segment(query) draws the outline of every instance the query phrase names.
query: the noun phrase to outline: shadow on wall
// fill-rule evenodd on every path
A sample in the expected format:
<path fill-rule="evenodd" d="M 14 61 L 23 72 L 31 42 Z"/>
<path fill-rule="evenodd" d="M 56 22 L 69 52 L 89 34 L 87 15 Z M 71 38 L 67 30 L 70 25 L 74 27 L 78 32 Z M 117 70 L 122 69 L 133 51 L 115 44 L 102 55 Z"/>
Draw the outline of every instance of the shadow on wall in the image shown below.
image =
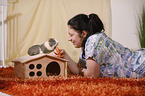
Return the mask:
<path fill-rule="evenodd" d="M 17 19 L 17 18 L 23 14 L 20 13 L 18 13 L 12 16 L 8 16 L 6 20 L 3 22 L 6 23 L 11 20 Z M 0 25 L 2 25 L 2 21 L 1 20 Z"/>

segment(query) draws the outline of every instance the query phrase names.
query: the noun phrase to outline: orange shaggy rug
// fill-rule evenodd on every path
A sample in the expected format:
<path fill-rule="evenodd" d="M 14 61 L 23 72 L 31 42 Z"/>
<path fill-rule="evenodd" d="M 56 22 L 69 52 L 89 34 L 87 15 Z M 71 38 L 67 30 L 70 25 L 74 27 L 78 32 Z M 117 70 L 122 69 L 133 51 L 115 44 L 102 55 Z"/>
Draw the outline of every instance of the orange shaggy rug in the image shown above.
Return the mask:
<path fill-rule="evenodd" d="M 120 79 L 112 78 L 88 78 L 76 75 L 74 75 L 68 74 L 68 78 L 66 79 L 62 77 L 54 76 L 49 77 L 47 78 L 27 79 L 21 79 L 14 75 L 14 68 L 12 67 L 9 67 L 5 68 L 0 68 L 0 92 L 15 96 L 145 96 L 145 78 L 138 79 L 130 78 L 118 78 Z"/>

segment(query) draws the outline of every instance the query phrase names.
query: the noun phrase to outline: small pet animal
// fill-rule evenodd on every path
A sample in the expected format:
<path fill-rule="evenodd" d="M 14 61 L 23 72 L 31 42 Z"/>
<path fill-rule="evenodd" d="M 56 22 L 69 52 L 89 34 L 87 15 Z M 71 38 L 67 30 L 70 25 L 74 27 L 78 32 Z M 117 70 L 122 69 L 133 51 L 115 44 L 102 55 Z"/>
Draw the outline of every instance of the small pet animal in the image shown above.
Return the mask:
<path fill-rule="evenodd" d="M 48 54 L 53 51 L 54 51 L 54 50 L 58 44 L 58 41 L 56 39 L 52 38 L 50 38 L 50 39 L 41 45 L 35 45 L 31 46 L 28 50 L 28 55 L 32 56 L 42 53 L 48 53 Z"/>

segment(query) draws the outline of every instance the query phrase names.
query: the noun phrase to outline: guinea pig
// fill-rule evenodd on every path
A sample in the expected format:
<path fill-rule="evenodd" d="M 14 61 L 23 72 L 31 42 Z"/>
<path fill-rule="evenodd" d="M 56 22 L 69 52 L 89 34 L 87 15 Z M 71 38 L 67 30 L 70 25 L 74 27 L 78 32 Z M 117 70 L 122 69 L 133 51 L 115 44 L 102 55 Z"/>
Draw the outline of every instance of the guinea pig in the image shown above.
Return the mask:
<path fill-rule="evenodd" d="M 48 53 L 48 54 L 53 51 L 54 51 L 54 50 L 58 44 L 58 41 L 56 39 L 52 38 L 50 38 L 50 39 L 46 41 L 46 42 L 41 45 L 35 45 L 31 46 L 28 50 L 28 55 L 32 56 L 35 55 L 42 53 Z"/>

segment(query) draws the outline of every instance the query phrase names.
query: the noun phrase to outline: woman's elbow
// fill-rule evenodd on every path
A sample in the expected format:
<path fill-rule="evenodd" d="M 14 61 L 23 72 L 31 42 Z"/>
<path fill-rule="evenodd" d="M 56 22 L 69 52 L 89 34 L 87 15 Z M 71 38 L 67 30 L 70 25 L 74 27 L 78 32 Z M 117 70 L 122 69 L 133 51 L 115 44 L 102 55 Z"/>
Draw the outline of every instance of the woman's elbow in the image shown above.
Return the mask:
<path fill-rule="evenodd" d="M 99 78 L 101 76 L 99 75 L 94 73 L 89 73 L 91 74 L 87 74 L 86 78 L 87 77 Z"/>
<path fill-rule="evenodd" d="M 96 72 L 91 72 L 86 69 L 83 70 L 84 74 L 84 77 L 88 77 L 99 78 L 100 76 L 100 74 Z"/>

